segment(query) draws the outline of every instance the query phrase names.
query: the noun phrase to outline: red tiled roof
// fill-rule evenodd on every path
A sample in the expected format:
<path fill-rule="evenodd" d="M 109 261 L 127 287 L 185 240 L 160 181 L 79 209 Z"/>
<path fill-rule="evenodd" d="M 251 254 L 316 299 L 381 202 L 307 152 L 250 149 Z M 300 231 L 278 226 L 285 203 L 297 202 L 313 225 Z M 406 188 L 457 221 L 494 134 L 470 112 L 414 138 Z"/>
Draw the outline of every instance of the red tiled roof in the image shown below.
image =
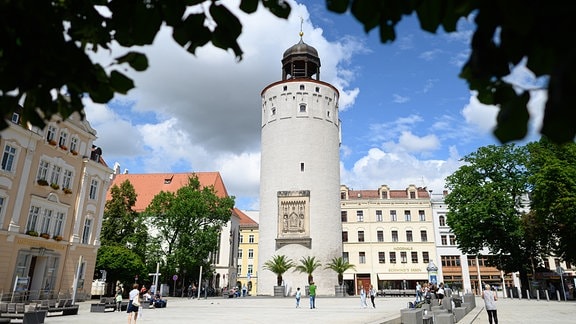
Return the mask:
<path fill-rule="evenodd" d="M 241 227 L 258 227 L 258 223 L 256 222 L 251 218 L 243 212 L 237 208 L 234 208 L 233 212 L 239 217 L 239 223 Z"/>
<path fill-rule="evenodd" d="M 378 190 L 348 190 L 348 196 L 350 200 L 357 199 L 379 199 L 379 194 Z M 409 194 L 407 190 L 389 190 L 389 198 L 392 199 L 404 199 L 402 198 L 409 199 Z M 430 198 L 429 192 L 424 188 L 417 188 L 418 196 L 419 199 L 423 199 Z"/>
<path fill-rule="evenodd" d="M 134 208 L 136 212 L 144 211 L 149 205 L 154 197 L 162 191 L 169 192 L 175 192 L 182 187 L 188 184 L 189 177 L 196 175 L 202 187 L 213 186 L 216 194 L 219 198 L 227 197 L 228 194 L 219 172 L 196 172 L 192 173 L 168 173 L 146 174 L 116 174 L 110 187 L 115 185 L 119 185 L 128 179 L 134 188 L 137 195 L 137 199 Z M 110 189 L 107 194 L 107 200 L 111 199 Z"/>

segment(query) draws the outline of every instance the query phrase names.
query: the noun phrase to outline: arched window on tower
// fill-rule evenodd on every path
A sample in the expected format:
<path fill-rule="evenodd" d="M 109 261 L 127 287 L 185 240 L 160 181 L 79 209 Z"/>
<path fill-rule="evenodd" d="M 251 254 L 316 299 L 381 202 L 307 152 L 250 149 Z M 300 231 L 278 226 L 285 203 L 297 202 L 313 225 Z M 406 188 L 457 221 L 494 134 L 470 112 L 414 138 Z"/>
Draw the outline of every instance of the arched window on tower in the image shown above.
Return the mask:
<path fill-rule="evenodd" d="M 299 88 L 301 89 L 299 90 L 305 90 L 305 87 L 302 83 Z"/>
<path fill-rule="evenodd" d="M 306 104 L 302 103 L 299 106 L 299 112 L 304 113 L 306 112 Z"/>

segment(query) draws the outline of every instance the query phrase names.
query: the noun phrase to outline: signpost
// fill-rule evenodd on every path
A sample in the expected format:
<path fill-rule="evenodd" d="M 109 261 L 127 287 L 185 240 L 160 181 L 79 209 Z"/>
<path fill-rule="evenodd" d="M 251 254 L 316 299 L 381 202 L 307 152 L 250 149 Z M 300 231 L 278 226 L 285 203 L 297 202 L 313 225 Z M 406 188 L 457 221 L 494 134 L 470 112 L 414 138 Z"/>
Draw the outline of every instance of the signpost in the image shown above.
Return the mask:
<path fill-rule="evenodd" d="M 178 275 L 176 274 L 174 274 L 172 278 L 174 282 L 174 287 L 173 296 L 176 296 L 176 283 L 178 279 Z"/>
<path fill-rule="evenodd" d="M 151 292 L 154 294 L 155 293 L 158 286 L 158 277 L 162 274 L 160 273 L 159 272 L 159 267 L 160 263 L 157 263 L 156 273 L 149 273 L 149 276 L 154 276 L 154 281 L 153 279 L 154 285 L 154 289 L 152 290 L 151 288 Z"/>

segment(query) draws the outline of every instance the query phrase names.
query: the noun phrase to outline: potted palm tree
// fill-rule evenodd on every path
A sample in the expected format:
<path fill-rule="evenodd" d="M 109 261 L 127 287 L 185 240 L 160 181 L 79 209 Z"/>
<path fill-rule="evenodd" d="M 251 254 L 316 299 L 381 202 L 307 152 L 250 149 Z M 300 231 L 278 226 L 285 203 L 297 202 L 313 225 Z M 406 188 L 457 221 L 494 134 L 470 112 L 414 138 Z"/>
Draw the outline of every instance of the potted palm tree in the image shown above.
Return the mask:
<path fill-rule="evenodd" d="M 355 269 L 355 265 L 351 264 L 346 260 L 342 257 L 336 257 L 331 260 L 331 262 L 326 265 L 325 269 L 330 269 L 336 272 L 338 276 L 338 286 L 335 286 L 335 292 L 336 296 L 343 297 L 345 292 L 343 282 L 343 273 L 348 270 Z"/>
<path fill-rule="evenodd" d="M 318 268 L 322 266 L 320 262 L 319 262 L 313 257 L 307 256 L 309 257 L 304 257 L 299 260 L 300 264 L 296 266 L 295 267 L 294 271 L 299 271 L 299 272 L 308 274 L 308 284 L 311 284 L 313 281 L 313 272 Z M 309 286 L 305 286 L 305 291 L 306 295 L 309 295 Z"/>
<path fill-rule="evenodd" d="M 284 255 L 278 255 L 274 256 L 263 264 L 263 269 L 272 271 L 273 273 L 277 275 L 277 286 L 274 287 L 274 296 L 284 296 L 284 288 L 282 285 L 282 275 L 291 268 L 295 266 L 293 260 L 289 259 Z"/>

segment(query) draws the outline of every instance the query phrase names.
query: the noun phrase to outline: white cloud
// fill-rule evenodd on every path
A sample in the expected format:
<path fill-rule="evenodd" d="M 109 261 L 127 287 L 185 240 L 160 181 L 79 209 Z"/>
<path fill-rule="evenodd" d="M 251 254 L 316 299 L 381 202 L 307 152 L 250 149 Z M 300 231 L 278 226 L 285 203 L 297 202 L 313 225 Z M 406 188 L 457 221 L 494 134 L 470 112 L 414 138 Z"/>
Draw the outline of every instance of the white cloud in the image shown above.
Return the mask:
<path fill-rule="evenodd" d="M 433 49 L 435 50 L 426 51 L 421 53 L 419 57 L 424 60 L 427 61 L 431 61 L 435 59 L 438 55 L 442 53 L 442 51 L 438 49 Z"/>
<path fill-rule="evenodd" d="M 436 149 L 439 147 L 440 143 L 436 135 L 432 134 L 420 137 L 415 135 L 411 132 L 405 131 L 400 136 L 398 144 L 408 152 L 414 152 L 431 151 Z"/>
<path fill-rule="evenodd" d="M 487 105 L 483 104 L 479 101 L 473 92 L 470 97 L 469 103 L 463 108 L 462 113 L 463 116 L 468 125 L 472 126 L 475 129 L 484 133 L 491 133 L 496 125 L 496 120 L 497 114 L 499 110 L 496 106 Z"/>
<path fill-rule="evenodd" d="M 408 102 L 410 99 L 409 97 L 398 95 L 400 94 L 393 94 L 393 102 L 396 103 L 400 104 Z"/>

